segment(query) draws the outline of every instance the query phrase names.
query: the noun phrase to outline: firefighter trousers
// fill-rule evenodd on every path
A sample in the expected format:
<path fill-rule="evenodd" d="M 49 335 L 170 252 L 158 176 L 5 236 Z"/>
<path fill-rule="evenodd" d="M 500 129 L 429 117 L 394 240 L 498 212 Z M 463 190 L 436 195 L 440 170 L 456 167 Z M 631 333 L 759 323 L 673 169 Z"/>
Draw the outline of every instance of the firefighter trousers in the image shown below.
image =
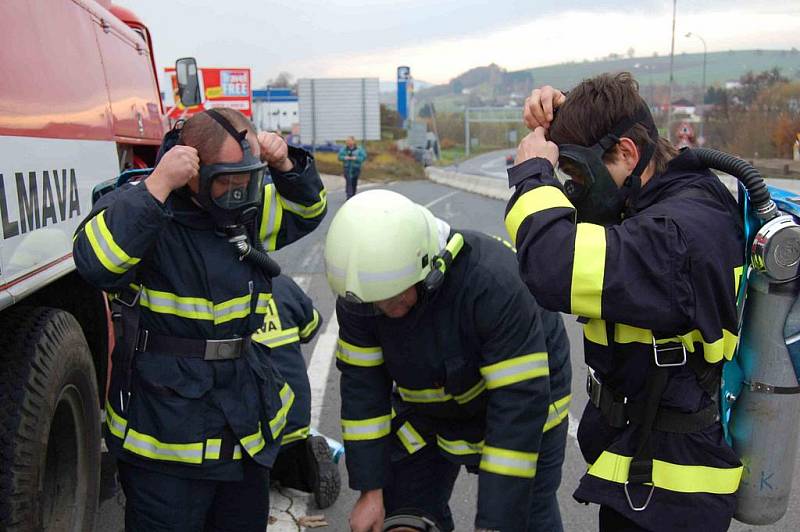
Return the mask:
<path fill-rule="evenodd" d="M 449 501 L 461 466 L 448 461 L 435 447 L 428 445 L 409 457 L 392 464 L 391 480 L 384 490 L 384 504 L 387 516 L 399 510 L 418 509 L 434 519 L 442 531 L 452 531 L 455 527 L 449 505 Z M 528 510 L 526 530 L 530 532 L 563 532 L 563 528 L 556 493 L 560 484 L 564 459 L 568 425 L 565 421 L 544 434 L 540 448 L 531 502 Z M 520 515 L 520 523 L 526 518 Z"/>
<path fill-rule="evenodd" d="M 269 497 L 269 470 L 245 457 L 243 462 L 244 478 L 239 481 L 227 481 L 181 478 L 152 471 L 118 460 L 119 477 L 126 498 L 125 517 L 125 532 L 264 532 L 268 523 Z"/>

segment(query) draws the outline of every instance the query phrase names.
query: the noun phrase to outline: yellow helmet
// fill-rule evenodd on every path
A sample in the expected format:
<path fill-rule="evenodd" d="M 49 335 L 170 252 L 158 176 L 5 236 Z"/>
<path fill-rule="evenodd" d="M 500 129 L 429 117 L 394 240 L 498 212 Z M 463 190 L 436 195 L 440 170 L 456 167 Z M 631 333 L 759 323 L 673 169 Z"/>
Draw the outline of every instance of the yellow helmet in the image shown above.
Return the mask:
<path fill-rule="evenodd" d="M 356 195 L 347 201 L 334 217 L 326 238 L 325 259 L 327 278 L 332 290 L 338 295 L 355 301 L 367 303 L 391 298 L 424 279 L 431 270 L 433 261 L 441 247 L 438 222 L 431 212 L 400 194 L 387 190 L 371 190 Z"/>

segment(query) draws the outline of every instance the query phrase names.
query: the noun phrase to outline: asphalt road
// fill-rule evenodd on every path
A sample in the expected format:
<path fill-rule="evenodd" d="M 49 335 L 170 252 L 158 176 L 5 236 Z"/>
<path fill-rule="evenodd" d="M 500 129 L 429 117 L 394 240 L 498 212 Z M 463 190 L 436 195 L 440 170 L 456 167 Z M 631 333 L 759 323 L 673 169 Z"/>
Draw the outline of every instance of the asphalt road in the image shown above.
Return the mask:
<path fill-rule="evenodd" d="M 312 425 L 321 432 L 340 441 L 338 377 L 333 354 L 337 328 L 333 315 L 334 298 L 325 280 L 323 258 L 323 246 L 328 224 L 345 199 L 340 181 L 331 181 L 329 188 L 329 213 L 321 228 L 297 243 L 275 254 L 285 273 L 291 275 L 311 296 L 326 322 L 321 333 L 314 342 L 304 348 L 313 389 Z M 569 531 L 597 530 L 596 508 L 578 504 L 570 496 L 586 469 L 574 437 L 579 417 L 586 401 L 584 389 L 585 368 L 580 329 L 573 316 L 564 316 L 572 347 L 573 395 L 569 418 L 570 430 L 559 498 L 565 529 Z M 391 183 L 382 187 L 397 191 L 430 208 L 435 215 L 449 221 L 453 227 L 480 230 L 487 233 L 506 236 L 502 223 L 503 202 L 490 199 L 425 181 Z M 268 530 L 287 531 L 302 530 L 295 521 L 303 515 L 324 514 L 330 526 L 321 530 L 348 531 L 347 515 L 358 494 L 348 490 L 346 470 L 343 462 L 340 466 L 345 487 L 337 503 L 323 511 L 316 509 L 309 496 L 289 490 L 271 491 L 271 514 L 278 520 Z M 462 471 L 451 499 L 451 505 L 458 531 L 472 531 L 477 484 L 477 477 Z M 730 529 L 739 532 L 751 530 L 777 532 L 800 530 L 800 489 L 796 488 L 787 515 L 775 525 L 767 527 L 750 527 L 736 523 Z M 100 510 L 97 529 L 101 532 L 122 531 L 122 497 L 105 501 Z M 793 468 L 797 477 L 800 473 L 800 460 L 786 466 Z M 489 165 L 488 159 L 476 165 Z"/>
<path fill-rule="evenodd" d="M 507 149 L 505 150 L 492 151 L 458 163 L 446 168 L 454 171 L 467 174 L 486 176 L 504 180 L 507 179 L 505 158 L 508 155 L 516 156 L 516 149 Z"/>

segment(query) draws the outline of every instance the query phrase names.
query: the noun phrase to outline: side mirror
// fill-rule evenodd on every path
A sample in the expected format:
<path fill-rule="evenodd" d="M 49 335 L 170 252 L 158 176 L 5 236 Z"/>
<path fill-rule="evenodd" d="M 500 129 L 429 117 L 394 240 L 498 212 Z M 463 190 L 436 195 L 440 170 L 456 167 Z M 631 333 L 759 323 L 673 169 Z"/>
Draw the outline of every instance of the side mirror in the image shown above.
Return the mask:
<path fill-rule="evenodd" d="M 202 103 L 201 93 L 197 67 L 195 59 L 191 57 L 181 58 L 176 61 L 176 75 L 178 86 L 178 91 L 181 103 L 186 107 L 196 106 Z"/>

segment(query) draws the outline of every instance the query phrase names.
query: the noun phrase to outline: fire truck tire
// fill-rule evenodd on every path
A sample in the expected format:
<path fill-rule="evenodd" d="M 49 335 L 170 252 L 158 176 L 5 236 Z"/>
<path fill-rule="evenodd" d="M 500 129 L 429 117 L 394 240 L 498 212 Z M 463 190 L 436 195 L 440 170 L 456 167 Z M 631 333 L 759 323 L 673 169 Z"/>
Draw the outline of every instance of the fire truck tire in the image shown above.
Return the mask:
<path fill-rule="evenodd" d="M 0 316 L 0 532 L 34 532 L 54 530 L 76 532 L 93 531 L 96 514 L 100 477 L 100 445 L 101 435 L 98 390 L 92 357 L 79 323 L 70 313 L 58 309 L 42 307 L 22 307 L 9 309 Z"/>

